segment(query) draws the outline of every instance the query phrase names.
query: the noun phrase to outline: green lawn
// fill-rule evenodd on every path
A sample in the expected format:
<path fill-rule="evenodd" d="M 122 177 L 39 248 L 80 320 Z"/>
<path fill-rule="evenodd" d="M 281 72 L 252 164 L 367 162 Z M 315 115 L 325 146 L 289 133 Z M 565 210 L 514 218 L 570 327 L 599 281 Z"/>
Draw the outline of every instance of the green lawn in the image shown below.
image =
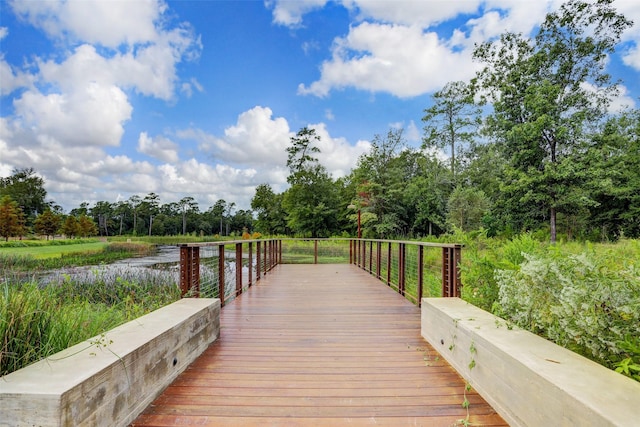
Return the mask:
<path fill-rule="evenodd" d="M 90 243 L 83 243 L 63 245 L 50 245 L 21 247 L 0 247 L 0 254 L 13 255 L 29 255 L 39 259 L 54 258 L 59 257 L 65 254 L 83 252 L 97 252 L 103 250 L 108 244 L 104 242 L 94 242 Z"/>

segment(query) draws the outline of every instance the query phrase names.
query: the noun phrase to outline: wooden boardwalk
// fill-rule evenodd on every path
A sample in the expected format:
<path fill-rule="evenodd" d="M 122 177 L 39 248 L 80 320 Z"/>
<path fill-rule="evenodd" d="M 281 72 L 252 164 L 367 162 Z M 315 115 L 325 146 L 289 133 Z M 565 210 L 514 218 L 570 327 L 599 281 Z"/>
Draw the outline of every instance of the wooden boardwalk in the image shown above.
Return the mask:
<path fill-rule="evenodd" d="M 464 425 L 461 420 L 467 420 L 475 425 L 504 426 L 508 424 L 474 391 L 466 392 L 469 403 L 468 413 L 463 407 L 465 382 L 420 335 L 420 310 L 394 291 L 353 265 L 279 265 L 247 292 L 223 308 L 221 315 L 221 336 L 134 421 L 133 426 L 362 426 L 366 425 L 399 426 L 443 426 Z"/>

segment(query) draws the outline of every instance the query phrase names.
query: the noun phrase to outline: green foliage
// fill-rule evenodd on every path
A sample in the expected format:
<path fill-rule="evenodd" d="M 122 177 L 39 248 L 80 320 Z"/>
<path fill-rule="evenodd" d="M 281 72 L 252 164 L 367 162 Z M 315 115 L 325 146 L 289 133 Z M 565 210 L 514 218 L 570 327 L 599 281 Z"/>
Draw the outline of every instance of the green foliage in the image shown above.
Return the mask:
<path fill-rule="evenodd" d="M 24 221 L 24 216 L 22 211 L 14 200 L 10 196 L 6 195 L 0 198 L 0 237 L 4 237 L 7 242 L 11 236 L 12 237 L 21 235 L 25 232 Z"/>
<path fill-rule="evenodd" d="M 291 138 L 291 146 L 287 148 L 288 156 L 287 165 L 290 169 L 290 174 L 287 179 L 291 186 L 283 195 L 282 206 L 287 214 L 287 223 L 289 227 L 295 234 L 306 237 L 326 237 L 334 233 L 337 229 L 338 196 L 337 187 L 326 170 L 311 153 L 317 153 L 321 151 L 313 144 L 320 140 L 314 129 L 310 129 L 305 127 L 298 132 L 296 136 Z"/>
<path fill-rule="evenodd" d="M 566 212 L 595 205 L 590 192 L 585 188 L 579 160 L 586 140 L 585 129 L 604 115 L 611 96 L 617 90 L 604 70 L 606 55 L 614 51 L 623 31 L 632 24 L 614 9 L 611 0 L 592 2 L 572 0 L 561 5 L 559 10 L 548 14 L 535 39 L 531 41 L 512 33 L 503 33 L 499 41 L 486 43 L 477 47 L 473 57 L 487 65 L 474 80 L 483 94 L 489 94 L 494 111 L 487 121 L 487 131 L 499 141 L 514 173 L 506 183 L 510 188 L 506 191 L 520 202 L 539 207 L 548 213 L 551 241 L 556 241 L 556 212 Z"/>
<path fill-rule="evenodd" d="M 6 276 L 0 288 L 0 377 L 106 331 L 118 325 L 152 311 L 178 299 L 180 291 L 175 284 L 151 273 L 147 275 L 135 275 L 124 271 L 116 275 L 95 271 L 91 280 L 78 281 L 62 277 L 61 284 L 42 287 L 33 282 L 23 282 Z"/>
<path fill-rule="evenodd" d="M 450 147 L 451 174 L 455 182 L 456 170 L 456 147 L 461 153 L 463 149 L 463 144 L 474 145 L 481 122 L 480 116 L 481 110 L 474 102 L 472 92 L 466 82 L 459 81 L 446 84 L 443 89 L 432 94 L 433 105 L 425 110 L 425 115 L 422 119 L 425 124 L 425 135 L 422 146 L 428 149 Z"/>
<path fill-rule="evenodd" d="M 620 249 L 600 247 L 588 247 L 577 253 L 568 252 L 566 248 L 550 247 L 536 253 L 523 253 L 524 260 L 516 269 L 496 269 L 496 279 L 499 289 L 499 298 L 495 307 L 498 314 L 520 326 L 541 335 L 545 336 L 561 345 L 578 352 L 610 368 L 619 367 L 622 372 L 632 376 L 633 370 L 631 366 L 639 360 L 640 336 L 637 331 L 640 320 L 640 271 L 635 265 L 640 256 L 640 244 L 636 242 L 623 242 Z"/>
<path fill-rule="evenodd" d="M 482 190 L 478 190 L 468 187 L 457 187 L 451 194 L 447 202 L 447 220 L 450 226 L 461 229 L 463 231 L 473 231 L 482 228 L 482 218 L 489 212 L 490 202 Z"/>

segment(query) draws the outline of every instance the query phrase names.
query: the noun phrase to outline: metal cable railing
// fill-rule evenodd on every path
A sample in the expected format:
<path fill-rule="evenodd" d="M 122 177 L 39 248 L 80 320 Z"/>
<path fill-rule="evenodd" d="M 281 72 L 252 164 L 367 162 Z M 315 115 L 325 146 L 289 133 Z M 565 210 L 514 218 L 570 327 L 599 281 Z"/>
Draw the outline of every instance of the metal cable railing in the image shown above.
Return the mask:
<path fill-rule="evenodd" d="M 186 244 L 180 245 L 180 285 L 183 296 L 199 296 L 220 298 L 223 305 L 243 292 L 258 281 L 265 274 L 278 264 L 350 263 L 356 265 L 379 279 L 414 303 L 419 305 L 423 297 L 446 296 L 459 296 L 461 287 L 459 269 L 461 245 L 389 240 L 343 238 L 339 239 L 282 239 L 226 241 Z"/>

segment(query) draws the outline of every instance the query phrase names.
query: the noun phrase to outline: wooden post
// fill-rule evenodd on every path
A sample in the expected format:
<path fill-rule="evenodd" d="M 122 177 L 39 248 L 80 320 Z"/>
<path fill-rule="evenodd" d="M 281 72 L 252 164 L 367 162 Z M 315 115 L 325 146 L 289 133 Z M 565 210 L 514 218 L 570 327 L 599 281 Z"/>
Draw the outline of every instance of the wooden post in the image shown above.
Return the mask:
<path fill-rule="evenodd" d="M 424 265 L 423 267 L 424 259 L 424 248 L 421 244 L 418 247 L 418 254 L 417 279 L 417 294 L 418 306 L 421 307 L 421 301 L 423 294 L 423 275 Z"/>
<path fill-rule="evenodd" d="M 200 293 L 199 256 L 199 247 L 180 246 L 180 280 L 181 298 L 190 293 L 194 297 L 199 297 Z"/>
<path fill-rule="evenodd" d="M 253 254 L 253 242 L 249 242 L 248 245 L 248 286 L 249 288 L 252 284 L 253 276 L 253 268 L 252 270 L 253 262 L 253 258 L 252 260 Z"/>
<path fill-rule="evenodd" d="M 236 287 L 236 297 L 240 295 L 242 292 L 242 243 L 236 243 L 236 249 L 235 253 L 236 261 L 235 263 L 236 267 L 235 275 Z"/>
<path fill-rule="evenodd" d="M 256 245 L 256 281 L 259 281 L 261 277 L 261 243 L 259 240 Z"/>
<path fill-rule="evenodd" d="M 314 264 L 318 264 L 318 241 L 316 238 L 314 241 Z"/>
<path fill-rule="evenodd" d="M 219 282 L 218 287 L 219 298 L 221 302 L 221 306 L 225 306 L 225 264 L 224 244 L 220 244 L 218 247 L 218 270 L 219 268 L 218 277 Z"/>
<path fill-rule="evenodd" d="M 442 297 L 460 297 L 461 293 L 460 267 L 459 266 L 461 259 L 461 245 L 454 245 L 454 247 L 447 247 L 443 248 L 442 269 Z"/>

